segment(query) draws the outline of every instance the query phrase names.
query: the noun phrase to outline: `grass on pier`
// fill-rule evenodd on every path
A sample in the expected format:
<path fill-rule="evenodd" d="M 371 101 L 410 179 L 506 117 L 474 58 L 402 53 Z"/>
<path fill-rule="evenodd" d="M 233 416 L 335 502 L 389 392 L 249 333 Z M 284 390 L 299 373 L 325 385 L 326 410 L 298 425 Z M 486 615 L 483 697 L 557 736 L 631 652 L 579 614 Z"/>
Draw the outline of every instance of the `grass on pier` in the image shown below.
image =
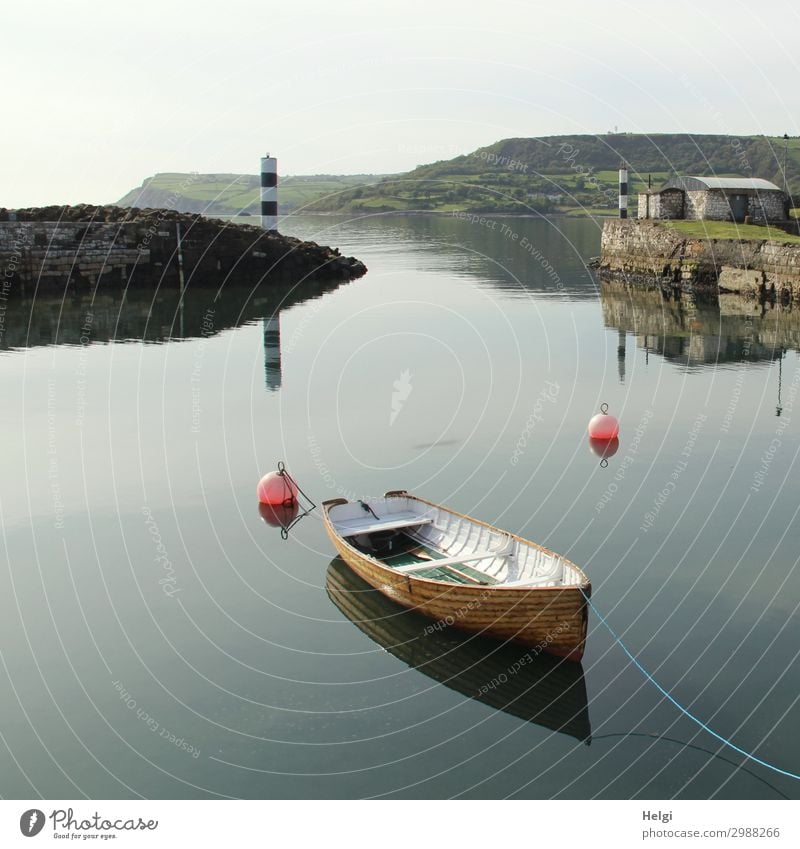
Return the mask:
<path fill-rule="evenodd" d="M 667 221 L 659 221 L 659 225 L 676 230 L 689 237 L 715 239 L 738 240 L 770 240 L 793 244 L 800 244 L 800 236 L 791 235 L 779 229 L 766 226 L 737 224 L 732 222 L 728 222 L 705 220 L 681 220 Z"/>

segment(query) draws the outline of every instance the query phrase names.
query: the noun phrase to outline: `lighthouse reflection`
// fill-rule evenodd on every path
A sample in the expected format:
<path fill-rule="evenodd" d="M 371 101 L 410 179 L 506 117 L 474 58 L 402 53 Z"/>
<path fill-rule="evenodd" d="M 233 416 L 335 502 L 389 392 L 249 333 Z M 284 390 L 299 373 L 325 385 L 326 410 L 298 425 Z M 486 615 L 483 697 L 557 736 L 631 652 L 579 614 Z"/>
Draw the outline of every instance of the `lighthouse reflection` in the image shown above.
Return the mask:
<path fill-rule="evenodd" d="M 10 298 L 6 301 L 0 343 L 0 351 L 13 351 L 45 346 L 81 346 L 114 343 L 141 343 L 158 344 L 195 339 L 209 339 L 230 329 L 262 321 L 265 380 L 265 388 L 272 393 L 281 389 L 282 376 L 280 322 L 283 311 L 337 289 L 339 281 L 306 281 L 291 288 L 244 285 L 229 283 L 220 288 L 216 280 L 187 286 L 182 294 L 175 288 L 168 287 L 119 290 L 74 291 L 65 284 L 64 291 L 32 296 Z"/>
<path fill-rule="evenodd" d="M 282 377 L 281 360 L 280 319 L 280 310 L 267 317 L 263 318 L 263 339 L 265 363 L 265 372 L 266 388 L 271 391 L 277 391 L 281 386 Z"/>

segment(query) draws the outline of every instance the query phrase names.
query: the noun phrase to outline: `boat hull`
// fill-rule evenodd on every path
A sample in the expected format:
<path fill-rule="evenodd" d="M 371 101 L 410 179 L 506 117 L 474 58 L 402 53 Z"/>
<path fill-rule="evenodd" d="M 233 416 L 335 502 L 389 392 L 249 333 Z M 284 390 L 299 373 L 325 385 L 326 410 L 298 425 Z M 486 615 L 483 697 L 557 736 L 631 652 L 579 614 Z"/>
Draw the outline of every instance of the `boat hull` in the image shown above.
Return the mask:
<path fill-rule="evenodd" d="M 584 654 L 588 620 L 588 598 L 592 588 L 588 580 L 578 585 L 547 587 L 512 587 L 454 584 L 401 573 L 358 551 L 337 533 L 328 515 L 328 508 L 346 502 L 342 498 L 323 503 L 323 513 L 326 529 L 339 555 L 357 575 L 388 598 L 449 627 L 506 641 L 510 640 L 528 647 L 534 656 L 543 652 L 579 662 Z M 535 546 L 531 541 L 511 535 L 522 543 Z M 468 517 L 462 517 L 479 524 L 484 524 Z"/>

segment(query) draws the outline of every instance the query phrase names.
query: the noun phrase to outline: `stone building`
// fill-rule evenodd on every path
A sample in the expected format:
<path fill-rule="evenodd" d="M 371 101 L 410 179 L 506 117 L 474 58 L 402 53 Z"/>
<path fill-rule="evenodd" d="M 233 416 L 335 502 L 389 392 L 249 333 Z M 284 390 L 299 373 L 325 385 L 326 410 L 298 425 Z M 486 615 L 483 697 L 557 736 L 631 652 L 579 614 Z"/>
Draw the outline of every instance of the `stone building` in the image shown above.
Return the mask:
<path fill-rule="evenodd" d="M 699 177 L 688 176 L 672 178 L 659 189 L 651 189 L 638 194 L 638 219 L 681 219 L 733 221 L 743 223 L 747 217 L 753 224 L 764 224 L 784 222 L 788 217 L 788 200 L 784 192 L 768 180 L 757 178 Z"/>

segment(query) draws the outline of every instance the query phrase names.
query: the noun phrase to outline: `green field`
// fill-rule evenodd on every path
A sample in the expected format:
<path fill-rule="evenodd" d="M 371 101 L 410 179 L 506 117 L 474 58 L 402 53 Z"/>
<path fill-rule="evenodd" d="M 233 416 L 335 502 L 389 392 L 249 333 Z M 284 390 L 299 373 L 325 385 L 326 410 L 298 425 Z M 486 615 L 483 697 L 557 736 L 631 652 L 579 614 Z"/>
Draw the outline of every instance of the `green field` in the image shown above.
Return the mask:
<path fill-rule="evenodd" d="M 664 134 L 642 135 L 621 133 L 597 136 L 559 136 L 507 139 L 453 159 L 422 165 L 402 175 L 317 175 L 281 177 L 279 192 L 280 213 L 301 211 L 351 214 L 385 212 L 444 212 L 461 211 L 477 213 L 599 215 L 616 214 L 619 164 L 623 158 L 629 167 L 629 211 L 635 216 L 637 196 L 650 183 L 657 188 L 674 174 L 761 177 L 784 186 L 784 156 L 789 191 L 800 197 L 800 137 L 785 141 L 780 137 Z M 259 179 L 257 175 L 216 174 L 196 175 L 163 173 L 153 176 L 118 202 L 124 206 L 161 206 L 215 215 L 258 214 Z"/>
<path fill-rule="evenodd" d="M 258 175 L 159 173 L 145 181 L 118 201 L 119 206 L 158 207 L 174 208 L 184 212 L 202 212 L 211 215 L 259 214 L 260 179 Z M 313 175 L 281 177 L 279 199 L 282 214 L 301 210 L 313 201 L 335 198 L 337 194 L 372 185 L 382 179 L 384 175 Z"/>
<path fill-rule="evenodd" d="M 565 213 L 570 215 L 613 214 L 617 207 L 619 162 L 624 159 L 629 169 L 629 209 L 635 213 L 636 195 L 650 184 L 657 188 L 674 174 L 763 177 L 783 186 L 784 140 L 775 138 L 663 134 L 659 135 L 614 134 L 601 136 L 560 136 L 507 139 L 465 155 L 418 167 L 407 174 L 389 178 L 371 186 L 314 201 L 310 210 L 356 213 L 363 210 L 440 211 L 451 209 L 481 213 Z M 800 139 L 790 139 L 786 152 L 787 175 L 790 188 L 800 193 Z"/>
<path fill-rule="evenodd" d="M 739 224 L 728 222 L 702 220 L 698 221 L 676 220 L 678 221 L 661 221 L 658 225 L 679 231 L 687 236 L 700 238 L 734 240 L 762 240 L 767 239 L 787 243 L 800 244 L 800 236 L 789 235 L 783 231 L 765 226 Z"/>

